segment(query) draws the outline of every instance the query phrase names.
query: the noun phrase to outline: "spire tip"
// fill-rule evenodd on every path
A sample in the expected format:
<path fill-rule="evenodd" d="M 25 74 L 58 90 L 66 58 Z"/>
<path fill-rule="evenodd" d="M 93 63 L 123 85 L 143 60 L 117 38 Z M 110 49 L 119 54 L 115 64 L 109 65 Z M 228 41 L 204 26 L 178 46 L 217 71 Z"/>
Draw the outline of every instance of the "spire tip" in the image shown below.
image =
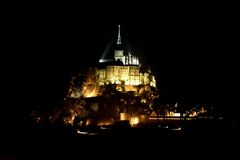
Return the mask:
<path fill-rule="evenodd" d="M 118 25 L 118 37 L 117 44 L 120 45 L 121 44 L 121 40 L 120 29 L 120 25 Z"/>

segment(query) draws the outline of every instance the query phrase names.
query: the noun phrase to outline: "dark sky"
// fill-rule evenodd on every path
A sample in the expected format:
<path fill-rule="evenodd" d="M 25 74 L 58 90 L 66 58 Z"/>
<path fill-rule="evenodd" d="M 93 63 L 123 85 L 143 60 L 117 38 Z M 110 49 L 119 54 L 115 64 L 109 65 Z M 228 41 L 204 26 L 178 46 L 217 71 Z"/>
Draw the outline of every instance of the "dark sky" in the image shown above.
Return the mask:
<path fill-rule="evenodd" d="M 8 48 L 6 52 L 8 63 L 12 68 L 5 71 L 7 79 L 11 79 L 11 86 L 14 86 L 14 94 L 17 94 L 21 103 L 28 109 L 36 107 L 55 105 L 59 103 L 64 95 L 66 90 L 67 83 L 71 74 L 75 73 L 78 69 L 83 70 L 88 66 L 95 64 L 101 56 L 105 48 L 115 31 L 118 24 L 122 24 L 122 29 L 125 35 L 130 42 L 136 54 L 144 55 L 144 59 L 152 66 L 152 70 L 156 75 L 160 92 L 167 97 L 175 97 L 172 99 L 190 99 L 217 104 L 224 106 L 235 100 L 233 92 L 236 90 L 237 84 L 238 61 L 236 57 L 236 49 L 238 34 L 235 10 L 215 6 L 203 7 L 196 5 L 191 7 L 187 7 L 182 4 L 182 6 L 175 5 L 166 7 L 160 6 L 151 7 L 147 6 L 122 8 L 123 6 L 115 8 L 111 7 L 98 8 L 97 10 L 89 10 L 65 8 L 30 8 L 16 12 L 6 12 L 7 17 L 6 29 Z M 121 12 L 116 9 L 122 9 Z"/>

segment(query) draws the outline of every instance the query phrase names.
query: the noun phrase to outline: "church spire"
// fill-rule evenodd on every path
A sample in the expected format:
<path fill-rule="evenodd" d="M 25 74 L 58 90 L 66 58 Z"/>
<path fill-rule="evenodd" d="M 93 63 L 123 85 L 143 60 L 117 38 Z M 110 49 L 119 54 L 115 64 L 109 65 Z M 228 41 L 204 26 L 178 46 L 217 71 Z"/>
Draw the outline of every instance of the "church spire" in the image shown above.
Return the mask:
<path fill-rule="evenodd" d="M 120 45 L 121 45 L 121 40 L 120 29 L 120 25 L 118 25 L 118 35 L 117 44 Z"/>

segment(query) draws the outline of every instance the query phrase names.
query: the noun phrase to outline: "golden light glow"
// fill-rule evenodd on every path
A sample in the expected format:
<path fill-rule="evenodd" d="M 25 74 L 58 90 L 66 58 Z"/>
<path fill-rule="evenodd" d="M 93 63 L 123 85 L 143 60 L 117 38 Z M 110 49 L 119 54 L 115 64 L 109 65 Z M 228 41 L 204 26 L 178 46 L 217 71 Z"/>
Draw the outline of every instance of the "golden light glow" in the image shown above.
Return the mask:
<path fill-rule="evenodd" d="M 123 88 L 119 85 L 117 85 L 116 88 L 116 90 L 122 92 L 123 90 Z"/>
<path fill-rule="evenodd" d="M 196 117 L 197 116 L 197 112 L 195 110 L 193 113 L 188 116 L 191 117 Z"/>
<path fill-rule="evenodd" d="M 96 69 L 89 69 L 88 74 L 86 76 L 86 82 L 83 83 L 82 90 L 83 97 L 94 97 L 98 96 L 102 94 L 101 89 L 96 78 L 97 73 Z"/>
<path fill-rule="evenodd" d="M 92 89 L 94 90 L 88 90 L 84 92 L 83 96 L 86 97 L 96 97 L 97 96 L 96 92 L 96 88 Z"/>
<path fill-rule="evenodd" d="M 141 84 L 148 85 L 153 86 L 151 87 L 156 87 L 156 81 L 154 76 L 150 73 L 141 73 L 140 70 L 140 66 L 125 65 L 123 66 L 107 66 L 106 69 L 97 69 L 96 74 L 98 78 L 96 79 L 98 84 L 101 85 L 102 85 L 105 83 L 118 84 L 131 85 L 136 86 Z"/>
<path fill-rule="evenodd" d="M 74 119 L 75 119 L 75 115 L 74 114 L 68 117 L 64 118 L 64 123 L 68 125 L 73 125 Z"/>
<path fill-rule="evenodd" d="M 97 125 L 100 126 L 105 126 L 112 125 L 114 123 L 111 121 L 100 121 L 100 123 L 99 121 Z"/>
<path fill-rule="evenodd" d="M 130 121 L 131 120 L 131 116 L 130 113 L 120 113 L 120 119 L 121 121 L 125 120 L 129 120 Z"/>
<path fill-rule="evenodd" d="M 131 117 L 130 122 L 131 125 L 133 126 L 138 124 L 139 122 L 139 118 L 137 117 Z"/>
<path fill-rule="evenodd" d="M 87 119 L 86 122 L 86 126 L 92 125 L 91 124 L 91 119 Z"/>
<path fill-rule="evenodd" d="M 137 90 L 136 86 L 130 85 L 125 85 L 124 87 L 125 91 L 130 92 L 128 91 L 132 91 L 136 92 Z"/>

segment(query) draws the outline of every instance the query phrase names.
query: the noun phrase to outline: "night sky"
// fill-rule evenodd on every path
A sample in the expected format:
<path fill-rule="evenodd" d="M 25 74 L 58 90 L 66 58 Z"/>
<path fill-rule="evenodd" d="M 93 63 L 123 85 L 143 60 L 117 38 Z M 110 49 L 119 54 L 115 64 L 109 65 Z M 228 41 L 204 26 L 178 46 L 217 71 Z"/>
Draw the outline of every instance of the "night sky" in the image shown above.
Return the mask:
<path fill-rule="evenodd" d="M 6 92 L 9 96 L 13 94 L 17 96 L 16 101 L 12 101 L 12 96 L 9 100 L 12 107 L 19 109 L 18 106 L 28 111 L 36 108 L 45 110 L 49 107 L 58 105 L 62 103 L 62 99 L 66 93 L 66 89 L 70 76 L 79 70 L 83 70 L 92 65 L 97 63 L 103 52 L 111 37 L 117 30 L 117 25 L 122 24 L 122 31 L 130 42 L 134 52 L 143 56 L 145 60 L 152 66 L 152 70 L 156 75 L 160 92 L 165 99 L 176 99 L 187 100 L 202 103 L 211 103 L 230 114 L 237 104 L 234 91 L 237 91 L 238 61 L 236 53 L 237 37 L 237 24 L 235 11 L 229 9 L 214 7 L 179 7 L 176 5 L 165 8 L 161 6 L 152 8 L 144 7 L 129 7 L 121 12 L 117 12 L 112 6 L 96 9 L 94 15 L 91 10 L 85 11 L 81 10 L 57 8 L 32 8 L 18 12 L 6 13 L 9 17 L 6 24 L 7 31 L 6 42 L 8 43 L 6 53 L 9 69 L 4 71 L 6 79 L 11 89 Z M 118 9 L 123 6 L 115 8 Z"/>

